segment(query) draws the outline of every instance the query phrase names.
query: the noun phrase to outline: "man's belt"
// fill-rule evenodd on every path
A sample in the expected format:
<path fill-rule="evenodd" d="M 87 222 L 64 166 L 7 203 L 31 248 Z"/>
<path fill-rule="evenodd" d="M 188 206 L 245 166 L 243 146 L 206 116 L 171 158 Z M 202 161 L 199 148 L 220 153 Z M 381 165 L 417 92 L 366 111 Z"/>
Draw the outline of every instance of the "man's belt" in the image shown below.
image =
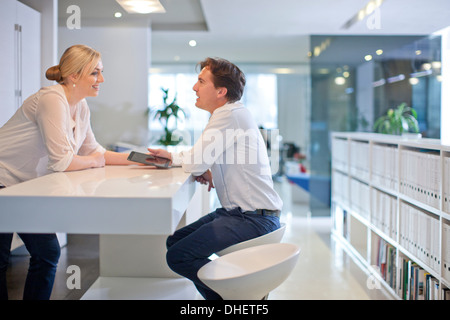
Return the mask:
<path fill-rule="evenodd" d="M 245 212 L 246 214 L 250 213 L 251 214 L 257 214 L 265 216 L 269 216 L 280 217 L 281 212 L 279 211 L 281 210 L 275 210 L 261 209 L 257 209 L 254 211 L 249 211 Z"/>

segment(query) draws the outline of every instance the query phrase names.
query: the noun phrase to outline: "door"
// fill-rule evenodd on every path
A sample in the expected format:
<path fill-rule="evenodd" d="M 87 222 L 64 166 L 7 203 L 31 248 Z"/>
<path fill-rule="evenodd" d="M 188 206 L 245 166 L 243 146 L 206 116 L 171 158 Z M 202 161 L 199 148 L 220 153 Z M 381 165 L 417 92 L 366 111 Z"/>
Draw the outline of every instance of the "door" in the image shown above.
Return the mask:
<path fill-rule="evenodd" d="M 16 18 L 16 0 L 2 0 L 0 3 L 0 127 L 15 113 L 15 63 L 14 51 L 15 45 L 15 33 L 14 29 Z"/>
<path fill-rule="evenodd" d="M 4 125 L 7 121 L 21 105 L 24 100 L 40 88 L 40 74 L 41 70 L 40 47 L 40 40 L 41 36 L 40 27 L 40 13 L 15 0 L 1 0 L 0 5 L 0 117 L 0 127 Z"/>
<path fill-rule="evenodd" d="M 16 65 L 18 77 L 17 89 L 18 91 L 16 108 L 20 107 L 25 99 L 40 89 L 41 69 L 41 49 L 40 45 L 41 37 L 41 18 L 40 13 L 17 1 L 17 14 L 16 27 L 20 29 L 19 36 L 16 38 L 18 42 L 16 45 L 17 50 L 16 59 Z"/>

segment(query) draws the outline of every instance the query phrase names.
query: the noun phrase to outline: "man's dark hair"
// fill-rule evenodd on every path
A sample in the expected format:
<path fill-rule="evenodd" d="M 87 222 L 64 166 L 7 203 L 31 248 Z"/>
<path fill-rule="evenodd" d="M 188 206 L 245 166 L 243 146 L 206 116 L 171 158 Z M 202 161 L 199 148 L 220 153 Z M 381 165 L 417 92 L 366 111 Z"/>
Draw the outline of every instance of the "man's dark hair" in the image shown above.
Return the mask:
<path fill-rule="evenodd" d="M 227 96 L 228 102 L 236 102 L 240 100 L 243 94 L 246 81 L 244 73 L 234 64 L 224 59 L 220 58 L 211 58 L 209 57 L 199 63 L 198 64 L 202 70 L 205 67 L 209 69 L 213 76 L 213 80 L 215 88 L 221 87 L 225 87 L 227 90 Z"/>

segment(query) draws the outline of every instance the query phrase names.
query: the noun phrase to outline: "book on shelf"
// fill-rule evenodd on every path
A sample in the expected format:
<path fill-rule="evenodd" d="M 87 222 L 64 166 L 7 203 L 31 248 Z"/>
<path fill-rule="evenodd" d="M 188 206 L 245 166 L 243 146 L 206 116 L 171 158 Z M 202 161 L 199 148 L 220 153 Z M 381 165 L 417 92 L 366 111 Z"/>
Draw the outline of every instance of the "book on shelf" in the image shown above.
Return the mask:
<path fill-rule="evenodd" d="M 399 296 L 404 300 L 439 300 L 439 281 L 429 273 L 418 265 L 418 264 L 406 257 L 403 257 L 400 269 L 401 278 L 400 276 Z"/>
<path fill-rule="evenodd" d="M 382 238 L 378 237 L 376 252 L 377 253 L 376 260 L 376 266 L 379 268 L 380 274 L 383 279 L 389 286 L 395 290 L 396 286 L 396 249 Z"/>
<path fill-rule="evenodd" d="M 450 300 L 450 289 L 448 288 L 443 288 L 442 291 L 442 300 Z"/>

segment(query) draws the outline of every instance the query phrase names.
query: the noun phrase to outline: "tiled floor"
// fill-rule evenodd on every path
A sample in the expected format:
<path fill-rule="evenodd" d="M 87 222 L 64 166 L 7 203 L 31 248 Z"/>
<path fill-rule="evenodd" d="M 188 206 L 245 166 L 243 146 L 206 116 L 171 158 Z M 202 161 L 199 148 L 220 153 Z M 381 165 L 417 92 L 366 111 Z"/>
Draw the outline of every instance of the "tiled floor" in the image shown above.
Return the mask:
<path fill-rule="evenodd" d="M 316 217 L 310 217 L 307 197 L 302 196 L 303 202 L 292 201 L 292 189 L 296 187 L 283 180 L 275 185 L 284 201 L 282 220 L 288 224 L 283 241 L 300 245 L 301 251 L 299 259 L 294 270 L 288 279 L 280 286 L 269 294 L 269 299 L 280 300 L 306 299 L 311 300 L 346 299 L 388 299 L 382 290 L 370 290 L 366 284 L 369 276 L 361 270 L 345 252 L 341 246 L 332 239 L 330 231 L 330 218 Z M 61 300 L 68 299 L 79 299 L 95 280 L 98 276 L 98 237 L 94 235 L 69 235 L 68 244 L 62 251 L 54 287 L 51 299 Z M 9 299 L 21 299 L 28 263 L 28 256 L 14 256 L 11 260 L 11 266 L 8 271 Z M 81 270 L 81 289 L 68 289 L 66 283 L 70 274 L 66 273 L 68 265 L 78 265 Z M 298 192 L 294 192 L 294 198 L 298 196 Z"/>

